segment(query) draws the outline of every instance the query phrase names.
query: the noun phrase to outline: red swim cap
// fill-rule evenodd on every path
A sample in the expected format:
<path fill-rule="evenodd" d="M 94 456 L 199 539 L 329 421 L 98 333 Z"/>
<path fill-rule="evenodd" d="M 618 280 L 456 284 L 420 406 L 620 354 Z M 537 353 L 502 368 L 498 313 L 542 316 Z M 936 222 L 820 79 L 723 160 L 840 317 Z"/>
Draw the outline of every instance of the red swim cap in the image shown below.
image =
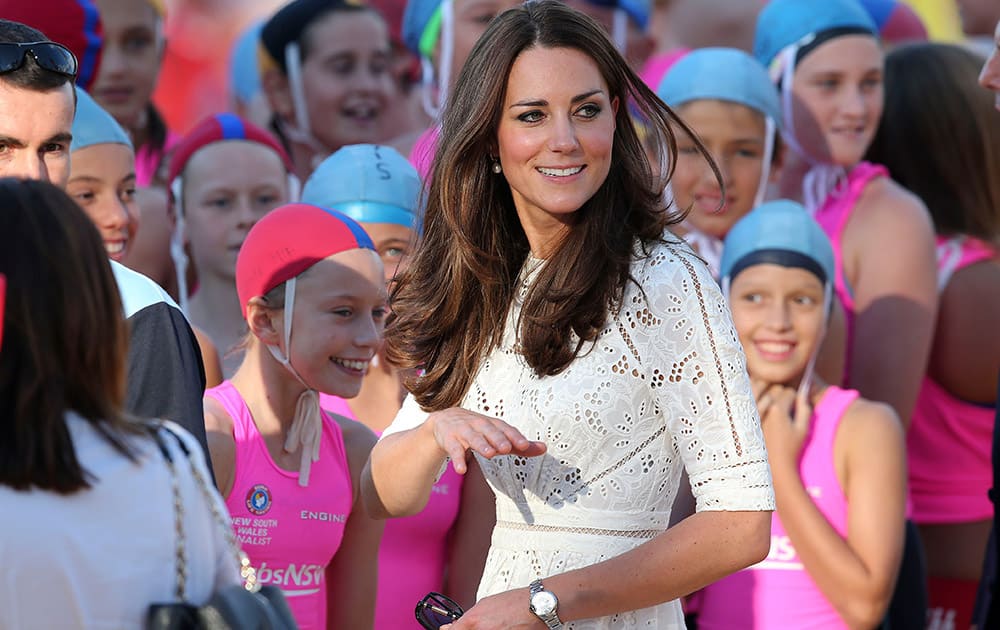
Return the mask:
<path fill-rule="evenodd" d="M 76 83 L 85 90 L 89 89 L 97 75 L 103 42 L 103 31 L 98 11 L 92 0 L 47 0 L 43 2 L 28 0 L 0 0 L 0 15 L 4 19 L 21 23 L 41 31 L 49 40 L 66 46 L 77 58 L 79 68 Z"/>
<path fill-rule="evenodd" d="M 340 212 L 307 204 L 293 203 L 272 210 L 251 228 L 239 252 L 236 265 L 236 286 L 244 318 L 248 301 L 255 296 L 261 296 L 282 283 L 297 276 L 318 262 L 334 254 L 354 249 L 375 249 L 371 239 L 359 224 Z"/>

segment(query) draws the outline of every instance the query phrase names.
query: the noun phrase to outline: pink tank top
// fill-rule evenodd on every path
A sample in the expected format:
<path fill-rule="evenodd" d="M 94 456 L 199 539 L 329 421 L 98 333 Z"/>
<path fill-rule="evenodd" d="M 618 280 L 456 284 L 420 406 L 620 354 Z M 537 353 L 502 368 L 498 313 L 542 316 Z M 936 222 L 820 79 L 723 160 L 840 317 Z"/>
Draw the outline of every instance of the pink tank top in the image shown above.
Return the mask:
<path fill-rule="evenodd" d="M 831 193 L 815 213 L 815 218 L 829 238 L 833 248 L 836 268 L 834 288 L 840 304 L 844 312 L 847 329 L 845 360 L 843 382 L 847 384 L 851 366 L 855 319 L 855 307 L 852 291 L 847 281 L 843 263 L 842 246 L 843 232 L 855 209 L 858 201 L 866 186 L 873 180 L 879 177 L 888 177 L 888 172 L 885 167 L 866 162 L 861 162 L 851 170 L 847 177 L 847 181 Z"/>
<path fill-rule="evenodd" d="M 423 182 L 428 183 L 440 133 L 440 126 L 434 125 L 421 133 L 411 150 L 409 157 L 410 163 L 414 166 Z"/>
<path fill-rule="evenodd" d="M 700 594 L 698 621 L 698 630 L 731 630 L 735 628 L 818 630 L 830 630 L 848 627 L 808 574 L 782 524 L 779 514 L 775 512 L 772 517 L 770 553 L 765 560 L 706 587 Z M 835 437 L 842 418 L 849 405 L 858 398 L 858 392 L 829 386 L 814 410 L 810 432 L 804 446 L 799 465 L 800 477 L 821 513 L 840 535 L 846 537 L 848 508 L 846 499 L 836 474 L 833 454 Z"/>
<path fill-rule="evenodd" d="M 995 408 L 970 403 L 954 396 L 926 375 L 922 383 L 907 436 L 909 479 L 914 521 L 928 524 L 957 523 L 981 520 L 991 517 L 993 509 L 987 493 L 992 484 L 991 445 Z M 998 253 L 984 242 L 969 237 L 937 238 L 938 290 L 943 291 L 954 272 L 973 264 L 994 258 Z"/>
<path fill-rule="evenodd" d="M 353 488 L 341 430 L 335 422 L 325 415 L 319 460 L 312 464 L 309 487 L 298 486 L 298 472 L 285 471 L 275 464 L 240 393 L 228 380 L 218 386 L 207 390 L 205 395 L 218 401 L 233 420 L 236 449 L 233 489 L 225 502 L 232 518 L 233 526 L 262 583 L 279 585 L 282 589 L 301 630 L 326 629 L 326 594 L 325 569 L 340 546 L 353 503 Z"/>
<path fill-rule="evenodd" d="M 413 611 L 417 602 L 431 591 L 443 591 L 444 574 L 449 548 L 449 534 L 458 516 L 463 478 L 450 465 L 439 480 L 434 484 L 428 504 L 422 512 L 412 516 L 387 520 L 379 550 L 379 574 L 375 624 L 375 630 L 394 630 L 421 629 L 414 617 Z M 353 419 L 354 416 L 344 399 L 321 394 L 320 403 L 325 410 Z"/>

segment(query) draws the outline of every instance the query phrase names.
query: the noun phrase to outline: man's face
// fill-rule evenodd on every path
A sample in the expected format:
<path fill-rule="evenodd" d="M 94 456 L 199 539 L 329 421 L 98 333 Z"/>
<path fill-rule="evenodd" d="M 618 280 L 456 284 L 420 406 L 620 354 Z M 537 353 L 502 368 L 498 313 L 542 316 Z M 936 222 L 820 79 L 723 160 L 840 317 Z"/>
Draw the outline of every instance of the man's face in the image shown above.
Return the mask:
<path fill-rule="evenodd" d="M 37 91 L 14 86 L 0 78 L 0 177 L 12 177 L 50 181 L 61 188 L 65 188 L 69 177 L 71 132 L 75 109 L 73 89 L 70 82 L 49 91 Z"/>

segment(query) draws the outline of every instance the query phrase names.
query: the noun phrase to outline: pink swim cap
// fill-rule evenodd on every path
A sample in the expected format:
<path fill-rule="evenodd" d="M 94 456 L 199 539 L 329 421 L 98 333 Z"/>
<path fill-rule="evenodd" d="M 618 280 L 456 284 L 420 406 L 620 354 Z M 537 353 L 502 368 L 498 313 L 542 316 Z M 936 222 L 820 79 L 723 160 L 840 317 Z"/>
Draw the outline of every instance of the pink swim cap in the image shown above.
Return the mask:
<path fill-rule="evenodd" d="M 320 261 L 334 254 L 354 249 L 375 249 L 371 239 L 359 224 L 340 212 L 307 204 L 295 203 L 282 206 L 269 212 L 251 228 L 239 252 L 236 265 L 236 284 L 242 312 L 245 318 L 248 300 L 256 296 L 261 296 L 286 281 L 297 276 Z"/>

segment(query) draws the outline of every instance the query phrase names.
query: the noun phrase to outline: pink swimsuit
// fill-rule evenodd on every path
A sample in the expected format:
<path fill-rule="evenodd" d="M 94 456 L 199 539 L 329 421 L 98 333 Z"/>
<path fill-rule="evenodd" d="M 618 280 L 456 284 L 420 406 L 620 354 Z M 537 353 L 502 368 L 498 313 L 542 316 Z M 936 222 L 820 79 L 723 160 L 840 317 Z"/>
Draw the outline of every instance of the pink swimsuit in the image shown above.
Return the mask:
<path fill-rule="evenodd" d="M 231 514 L 234 529 L 253 565 L 261 582 L 280 585 L 301 630 L 326 629 L 326 594 L 325 569 L 340 546 L 353 503 L 353 488 L 341 430 L 335 422 L 325 415 L 319 460 L 312 465 L 309 487 L 299 487 L 298 473 L 281 469 L 275 464 L 242 396 L 228 380 L 207 391 L 205 395 L 219 401 L 233 420 L 236 449 L 233 488 L 225 503 Z"/>
<path fill-rule="evenodd" d="M 913 508 L 913 521 L 925 524 L 972 522 L 989 518 L 993 512 L 987 493 L 992 483 L 991 448 L 995 408 L 962 401 L 926 375 L 922 383 L 907 436 L 909 479 Z M 943 291 L 954 272 L 973 264 L 994 258 L 998 253 L 982 241 L 965 237 L 937 238 L 938 290 Z"/>
<path fill-rule="evenodd" d="M 772 514 L 770 553 L 764 561 L 708 586 L 699 595 L 698 629 L 703 630 L 731 630 L 743 628 L 756 630 L 815 629 L 829 630 L 848 627 L 808 574 L 782 524 L 779 513 Z M 825 518 L 841 536 L 847 536 L 848 504 L 837 476 L 833 459 L 834 441 L 842 418 L 849 405 L 858 398 L 858 392 L 829 386 L 814 410 L 809 434 L 800 457 L 799 470 L 802 482 Z"/>
<path fill-rule="evenodd" d="M 159 151 L 154 151 L 149 145 L 145 145 L 139 148 L 135 156 L 136 184 L 141 187 L 147 187 L 153 182 L 162 163 L 165 155 L 169 154 L 177 143 L 180 141 L 181 137 L 173 132 L 168 131 L 163 149 Z"/>
<path fill-rule="evenodd" d="M 839 187 L 828 196 L 815 214 L 815 218 L 829 238 L 834 252 L 836 271 L 834 286 L 835 291 L 844 313 L 847 326 L 847 336 L 843 382 L 847 384 L 851 366 L 855 319 L 855 306 L 852 292 L 845 275 L 842 253 L 842 238 L 845 227 L 850 219 L 865 188 L 871 181 L 879 177 L 888 177 L 888 172 L 885 167 L 861 161 L 848 175 L 846 184 Z"/>
<path fill-rule="evenodd" d="M 428 184 L 440 134 L 440 128 L 436 125 L 427 129 L 419 136 L 411 150 L 408 159 L 418 172 L 422 181 Z"/>
<path fill-rule="evenodd" d="M 416 603 L 430 591 L 442 591 L 444 583 L 444 572 L 449 549 L 449 534 L 458 515 L 463 478 L 450 465 L 439 480 L 434 484 L 428 504 L 422 512 L 413 516 L 387 520 L 379 550 L 379 575 L 375 624 L 375 630 L 420 630 L 413 613 Z M 325 410 L 353 419 L 354 416 L 344 399 L 320 394 L 321 405 Z"/>

